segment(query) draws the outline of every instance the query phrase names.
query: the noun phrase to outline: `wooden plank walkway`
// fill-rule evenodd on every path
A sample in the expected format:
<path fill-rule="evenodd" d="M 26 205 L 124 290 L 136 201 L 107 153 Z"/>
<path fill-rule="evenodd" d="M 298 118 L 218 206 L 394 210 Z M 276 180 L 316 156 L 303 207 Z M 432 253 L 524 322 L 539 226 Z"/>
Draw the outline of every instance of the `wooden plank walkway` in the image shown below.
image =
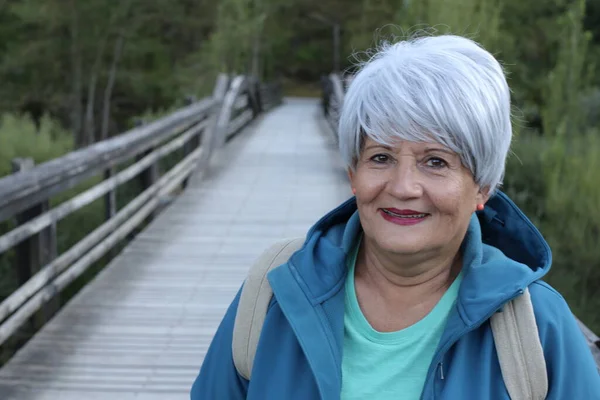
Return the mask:
<path fill-rule="evenodd" d="M 248 268 L 261 251 L 278 238 L 304 235 L 318 217 L 351 196 L 341 161 L 329 138 L 316 100 L 287 98 L 285 104 L 260 118 L 217 153 L 211 168 L 204 178 L 195 175 L 187 190 L 142 233 L 91 283 L 83 290 L 31 341 L 0 371 L 0 400 L 127 400 L 131 399 L 166 400 L 189 400 L 189 391 L 214 332 L 226 308 L 239 288 Z"/>

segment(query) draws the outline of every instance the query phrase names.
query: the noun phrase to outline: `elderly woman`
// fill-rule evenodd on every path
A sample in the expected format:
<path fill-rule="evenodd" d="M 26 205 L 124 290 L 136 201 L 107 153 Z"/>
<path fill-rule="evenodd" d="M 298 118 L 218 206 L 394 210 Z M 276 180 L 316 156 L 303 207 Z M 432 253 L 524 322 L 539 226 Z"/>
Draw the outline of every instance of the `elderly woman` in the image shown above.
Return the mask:
<path fill-rule="evenodd" d="M 239 374 L 232 353 L 233 331 L 240 295 L 234 299 L 214 338 L 192 392 L 191 400 L 210 399 L 406 399 L 510 399 L 490 318 L 527 290 L 534 312 L 532 329 L 528 332 L 540 346 L 546 364 L 537 374 L 516 377 L 532 387 L 544 382 L 546 395 L 521 397 L 566 400 L 600 399 L 600 379 L 590 351 L 562 295 L 541 280 L 551 265 L 551 250 L 535 227 L 499 189 L 511 141 L 510 92 L 500 63 L 489 53 L 469 39 L 448 35 L 413 39 L 382 47 L 358 72 L 346 96 L 339 122 L 339 142 L 355 196 L 316 222 L 298 251 L 267 275 L 273 291 L 258 342 L 250 379 Z M 522 362 L 527 363 L 529 349 L 521 349 Z"/>

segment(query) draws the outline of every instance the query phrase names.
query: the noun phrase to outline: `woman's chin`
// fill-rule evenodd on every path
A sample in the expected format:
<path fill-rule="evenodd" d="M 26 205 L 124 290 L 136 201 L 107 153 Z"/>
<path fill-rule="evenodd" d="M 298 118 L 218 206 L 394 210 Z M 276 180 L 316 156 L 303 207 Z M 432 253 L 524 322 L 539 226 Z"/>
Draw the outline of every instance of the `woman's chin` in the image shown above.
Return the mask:
<path fill-rule="evenodd" d="M 397 227 L 384 226 L 376 228 L 376 233 L 373 235 L 378 247 L 386 252 L 409 255 L 421 252 L 428 248 L 431 243 L 431 239 L 433 232 L 425 226 L 401 227 Z"/>
<path fill-rule="evenodd" d="M 387 252 L 400 255 L 412 255 L 416 254 L 421 253 L 427 248 L 427 243 L 423 240 L 414 240 L 418 238 L 413 238 L 407 241 L 403 238 L 399 238 L 391 240 L 389 238 L 378 242 L 381 249 Z"/>

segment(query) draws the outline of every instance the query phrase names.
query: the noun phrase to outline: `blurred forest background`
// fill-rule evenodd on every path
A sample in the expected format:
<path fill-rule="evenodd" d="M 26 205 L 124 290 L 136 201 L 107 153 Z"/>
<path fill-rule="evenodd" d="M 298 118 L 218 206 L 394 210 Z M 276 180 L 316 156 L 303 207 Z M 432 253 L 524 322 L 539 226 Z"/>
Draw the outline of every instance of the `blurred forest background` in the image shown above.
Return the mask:
<path fill-rule="evenodd" d="M 596 295 L 600 284 L 600 87 L 600 0 L 218 0 L 0 0 L 0 176 L 10 173 L 10 161 L 16 157 L 32 157 L 38 163 L 127 130 L 139 119 L 151 119 L 181 105 L 187 95 L 203 96 L 211 93 L 217 73 L 251 73 L 265 80 L 281 79 L 287 95 L 320 96 L 319 78 L 338 66 L 351 72 L 355 54 L 373 46 L 379 40 L 433 26 L 440 33 L 464 34 L 480 42 L 503 62 L 508 73 L 514 101 L 515 139 L 504 188 L 540 229 L 554 250 L 554 266 L 548 280 L 564 294 L 576 315 L 595 331 L 600 333 L 600 297 Z M 64 250 L 104 220 L 103 203 L 96 202 L 61 223 L 59 245 Z M 9 253 L 0 260 L 0 301 L 17 287 Z M 339 53 L 335 51 L 335 33 L 339 33 Z M 0 233 L 10 229 L 10 223 L 0 224 Z"/>

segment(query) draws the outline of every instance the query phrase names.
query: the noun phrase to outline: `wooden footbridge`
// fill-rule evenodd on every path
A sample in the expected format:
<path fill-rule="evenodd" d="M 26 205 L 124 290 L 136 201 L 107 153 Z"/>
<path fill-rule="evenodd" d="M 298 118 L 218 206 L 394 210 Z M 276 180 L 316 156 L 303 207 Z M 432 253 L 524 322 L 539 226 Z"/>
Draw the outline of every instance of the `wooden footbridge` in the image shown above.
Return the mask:
<path fill-rule="evenodd" d="M 138 127 L 119 136 L 36 167 L 26 160 L 16 160 L 17 173 L 0 180 L 0 222 L 12 218 L 18 222 L 14 229 L 0 237 L 0 253 L 13 248 L 22 286 L 0 304 L 0 343 L 5 343 L 18 333 L 20 328 L 52 310 L 52 302 L 60 292 L 125 239 L 129 244 L 0 369 L 0 400 L 124 400 L 135 399 L 186 400 L 216 327 L 255 257 L 274 240 L 303 234 L 318 217 L 350 196 L 345 173 L 337 153 L 334 131 L 336 111 L 343 100 L 344 84 L 335 75 L 326 81 L 323 99 L 282 98 L 277 84 L 261 84 L 241 75 L 232 79 L 221 76 L 212 96 L 192 103 L 170 115 Z M 65 252 L 57 255 L 56 234 L 58 221 L 98 199 L 105 199 L 106 221 Z M 103 178 L 71 199 L 51 208 L 47 200 L 95 176 Z M 135 179 L 143 183 L 143 191 L 119 209 L 115 193 L 119 186 L 131 184 Z M 177 158 L 173 166 L 165 169 L 162 159 Z"/>

